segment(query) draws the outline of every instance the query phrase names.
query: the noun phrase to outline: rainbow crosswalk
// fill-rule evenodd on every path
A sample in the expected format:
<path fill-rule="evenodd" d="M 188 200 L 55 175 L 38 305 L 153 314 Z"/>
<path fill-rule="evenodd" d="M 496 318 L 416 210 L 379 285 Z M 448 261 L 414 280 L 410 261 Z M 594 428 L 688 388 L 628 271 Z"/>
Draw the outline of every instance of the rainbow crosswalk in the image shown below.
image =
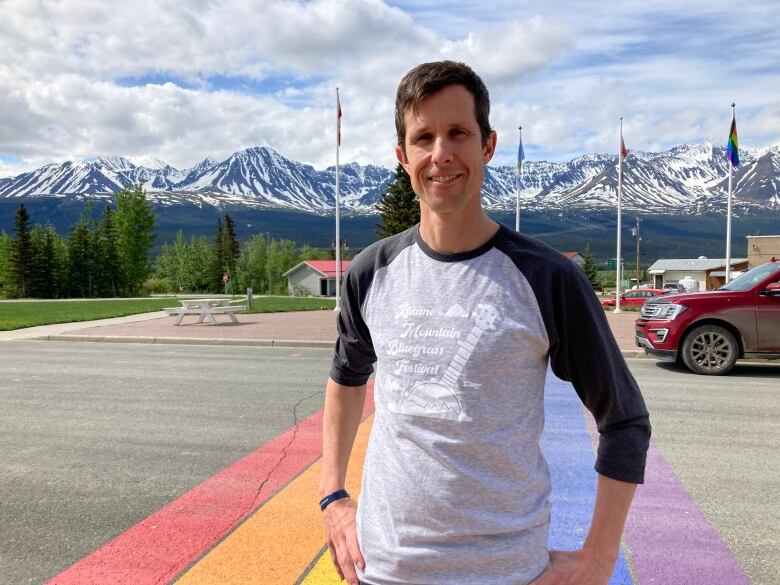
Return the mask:
<path fill-rule="evenodd" d="M 135 585 L 156 585 L 174 582 L 183 585 L 334 585 L 340 582 L 326 549 L 316 493 L 321 469 L 321 411 L 211 478 L 48 581 L 60 585 L 83 583 L 131 583 Z M 624 546 L 609 585 L 645 585 L 683 582 L 692 585 L 746 585 L 750 582 L 717 532 L 706 520 L 655 446 L 649 454 L 646 484 L 639 489 L 626 527 Z M 545 400 L 546 424 L 542 445 L 549 462 L 553 481 L 550 546 L 570 550 L 580 546 L 588 529 L 593 502 L 595 481 L 592 420 L 587 419 L 571 386 L 549 375 Z M 347 490 L 358 495 L 362 465 L 373 418 L 373 395 L 370 387 L 347 478 Z"/>

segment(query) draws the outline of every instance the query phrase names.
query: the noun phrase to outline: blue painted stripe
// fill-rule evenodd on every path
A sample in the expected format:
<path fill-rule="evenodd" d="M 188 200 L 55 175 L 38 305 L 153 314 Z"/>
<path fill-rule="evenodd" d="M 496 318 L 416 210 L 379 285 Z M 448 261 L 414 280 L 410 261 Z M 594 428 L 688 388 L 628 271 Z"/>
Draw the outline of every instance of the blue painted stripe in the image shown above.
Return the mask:
<path fill-rule="evenodd" d="M 549 465 L 553 486 L 551 498 L 552 513 L 549 543 L 550 548 L 565 550 L 579 549 L 583 543 L 589 527 L 595 498 L 596 474 L 593 468 L 595 457 L 579 398 L 571 385 L 558 379 L 548 370 L 545 394 L 545 429 L 542 439 L 542 448 Z M 619 559 L 609 585 L 636 585 L 632 579 L 621 547 Z"/>

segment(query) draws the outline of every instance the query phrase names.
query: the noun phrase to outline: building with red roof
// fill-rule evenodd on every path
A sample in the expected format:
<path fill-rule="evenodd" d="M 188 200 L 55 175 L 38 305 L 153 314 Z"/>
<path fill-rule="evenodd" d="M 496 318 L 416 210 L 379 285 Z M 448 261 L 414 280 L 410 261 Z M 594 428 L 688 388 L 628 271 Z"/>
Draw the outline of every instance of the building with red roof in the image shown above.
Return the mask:
<path fill-rule="evenodd" d="M 288 294 L 296 296 L 336 296 L 336 287 L 337 265 L 335 260 L 305 260 L 283 274 L 288 280 Z M 350 260 L 341 260 L 341 278 L 343 278 L 350 263 Z"/>

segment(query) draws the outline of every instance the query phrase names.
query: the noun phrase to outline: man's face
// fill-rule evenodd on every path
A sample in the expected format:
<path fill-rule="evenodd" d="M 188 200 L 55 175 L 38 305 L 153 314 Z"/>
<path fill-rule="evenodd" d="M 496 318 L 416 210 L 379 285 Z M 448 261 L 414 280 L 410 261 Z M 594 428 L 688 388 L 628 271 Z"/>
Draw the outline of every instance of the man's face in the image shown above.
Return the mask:
<path fill-rule="evenodd" d="M 491 159 L 495 149 L 496 135 L 493 131 L 483 147 L 479 127 L 476 120 L 474 98 L 463 85 L 451 85 L 425 98 L 419 105 L 417 113 L 408 107 L 404 115 L 406 131 L 405 145 L 406 155 L 398 145 L 396 151 L 397 157 L 411 178 L 412 187 L 421 201 L 423 214 L 425 206 L 435 213 L 471 212 L 479 209 L 484 167 Z"/>

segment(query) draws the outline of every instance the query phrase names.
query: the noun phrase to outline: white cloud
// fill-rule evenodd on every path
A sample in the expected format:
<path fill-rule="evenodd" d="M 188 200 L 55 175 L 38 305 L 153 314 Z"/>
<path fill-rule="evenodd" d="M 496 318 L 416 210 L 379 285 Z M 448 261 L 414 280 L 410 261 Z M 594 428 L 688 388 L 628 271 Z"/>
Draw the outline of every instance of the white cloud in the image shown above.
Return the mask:
<path fill-rule="evenodd" d="M 192 165 L 209 155 L 220 158 L 247 146 L 267 144 L 292 158 L 323 167 L 334 162 L 334 86 L 341 85 L 344 114 L 342 160 L 394 166 L 393 98 L 399 78 L 419 62 L 444 58 L 464 60 L 486 79 L 492 99 L 492 122 L 499 132 L 499 150 L 494 163 L 513 163 L 518 124 L 522 124 L 528 155 L 558 160 L 590 151 L 614 151 L 617 117 L 625 115 L 629 147 L 644 150 L 725 137 L 730 100 L 737 100 L 741 144 L 759 146 L 780 141 L 780 116 L 775 97 L 780 78 L 776 48 L 780 43 L 780 23 L 772 1 L 757 0 L 735 12 L 726 0 L 700 0 L 682 6 L 675 0 L 584 5 L 576 0 L 553 0 L 544 4 L 513 0 L 496 0 L 487 10 L 483 2 L 398 1 L 394 7 L 377 0 L 314 0 L 310 2 L 270 0 L 123 1 L 83 0 L 75 2 L 0 0 L 0 177 L 35 167 L 45 161 L 89 158 L 101 153 L 138 157 L 155 156 L 180 168 Z"/>
<path fill-rule="evenodd" d="M 546 67 L 557 58 L 568 46 L 571 40 L 568 28 L 559 23 L 551 22 L 537 16 L 525 21 L 512 21 L 499 29 L 485 30 L 469 33 L 466 38 L 446 43 L 441 53 L 442 56 L 469 63 L 485 80 L 488 85 L 491 81 L 499 83 L 516 83 L 528 75 Z"/>

